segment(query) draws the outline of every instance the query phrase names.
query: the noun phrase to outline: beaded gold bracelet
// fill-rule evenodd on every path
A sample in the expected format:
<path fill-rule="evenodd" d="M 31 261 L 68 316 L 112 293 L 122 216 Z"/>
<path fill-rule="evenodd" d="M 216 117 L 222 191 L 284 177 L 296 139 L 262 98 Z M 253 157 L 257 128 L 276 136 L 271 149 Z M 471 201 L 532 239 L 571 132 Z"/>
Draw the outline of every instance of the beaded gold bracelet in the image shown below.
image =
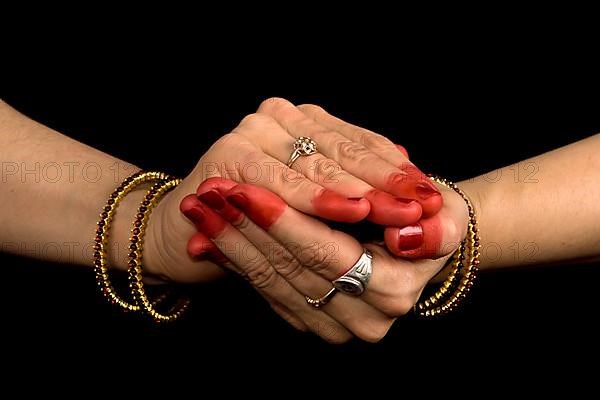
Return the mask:
<path fill-rule="evenodd" d="M 149 190 L 141 204 L 133 224 L 132 233 L 130 240 L 130 250 L 128 268 L 128 273 L 132 295 L 139 307 L 157 323 L 166 322 L 171 322 L 179 318 L 189 306 L 189 299 L 179 299 L 175 305 L 166 313 L 159 312 L 156 308 L 156 302 L 151 302 L 146 292 L 143 281 L 142 251 L 143 247 L 143 239 L 148 221 L 153 209 L 164 195 L 177 186 L 182 181 L 179 179 L 170 179 L 155 183 L 153 187 Z"/>
<path fill-rule="evenodd" d="M 110 196 L 100 215 L 100 218 L 96 232 L 93 257 L 97 284 L 100 290 L 110 303 L 118 305 L 125 311 L 139 311 L 141 308 L 136 304 L 128 301 L 119 296 L 113 286 L 109 278 L 108 271 L 108 260 L 107 251 L 110 225 L 120 203 L 124 198 L 128 194 L 137 187 L 145 183 L 161 181 L 167 179 L 171 179 L 169 175 L 159 172 L 148 172 L 138 171 L 123 181 L 114 191 Z"/>
<path fill-rule="evenodd" d="M 451 189 L 460 195 L 467 204 L 469 219 L 466 238 L 462 241 L 458 250 L 454 253 L 450 262 L 451 269 L 448 276 L 435 293 L 425 300 L 415 305 L 415 311 L 421 316 L 428 317 L 432 317 L 445 314 L 455 309 L 466 296 L 472 287 L 478 271 L 480 252 L 479 253 L 480 241 L 475 212 L 474 208 L 470 200 L 464 192 L 454 183 L 443 178 L 432 176 L 430 179 Z"/>

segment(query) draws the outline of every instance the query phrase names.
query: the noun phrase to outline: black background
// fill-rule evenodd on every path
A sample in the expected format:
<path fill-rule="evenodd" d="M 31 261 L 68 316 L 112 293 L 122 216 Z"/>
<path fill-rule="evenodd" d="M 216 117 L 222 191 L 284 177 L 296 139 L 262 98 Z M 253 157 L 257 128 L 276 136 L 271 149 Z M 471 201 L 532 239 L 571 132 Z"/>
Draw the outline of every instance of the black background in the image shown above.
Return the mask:
<path fill-rule="evenodd" d="M 171 43 L 139 48 L 136 44 L 111 59 L 100 45 L 83 58 L 69 57 L 66 63 L 62 55 L 50 50 L 51 57 L 11 72 L 0 96 L 25 114 L 68 135 L 138 165 L 185 175 L 216 138 L 232 129 L 243 116 L 254 111 L 262 99 L 277 95 L 298 103 L 316 103 L 347 120 L 391 137 L 408 148 L 412 160 L 426 171 L 437 172 L 456 180 L 476 175 L 600 132 L 600 102 L 593 60 L 571 53 L 569 45 L 558 54 L 553 45 L 535 42 L 507 48 L 500 43 L 463 46 L 442 36 L 427 45 L 402 45 L 384 50 L 357 41 L 348 47 L 334 47 L 340 40 L 329 42 L 331 53 L 326 57 L 303 50 L 265 59 L 270 50 L 263 45 L 251 45 L 229 50 L 226 56 Z M 572 358 L 592 358 L 597 351 L 596 334 L 598 265 L 574 265 L 512 271 L 484 272 L 464 309 L 437 321 L 421 321 L 410 316 L 399 320 L 384 341 L 375 345 L 356 341 L 344 346 L 330 346 L 307 334 L 298 333 L 281 321 L 249 287 L 233 279 L 195 288 L 193 306 L 186 319 L 169 327 L 156 327 L 119 314 L 105 304 L 96 291 L 92 271 L 2 255 L 0 261 L 3 270 L 1 298 L 5 343 L 20 353 L 19 359 L 51 364 L 58 358 L 75 368 L 108 360 L 128 366 L 130 356 L 151 356 L 148 368 L 166 367 L 175 372 L 181 359 L 203 369 L 234 365 L 240 374 L 252 374 L 254 362 L 267 362 L 273 374 L 299 364 L 315 366 L 334 364 L 343 372 L 357 359 L 367 360 L 370 367 L 390 362 L 399 368 L 440 370 L 452 360 L 463 359 L 472 372 L 485 373 L 485 367 L 506 362 L 515 370 L 568 367 Z M 396 51 L 395 57 L 381 56 Z"/>

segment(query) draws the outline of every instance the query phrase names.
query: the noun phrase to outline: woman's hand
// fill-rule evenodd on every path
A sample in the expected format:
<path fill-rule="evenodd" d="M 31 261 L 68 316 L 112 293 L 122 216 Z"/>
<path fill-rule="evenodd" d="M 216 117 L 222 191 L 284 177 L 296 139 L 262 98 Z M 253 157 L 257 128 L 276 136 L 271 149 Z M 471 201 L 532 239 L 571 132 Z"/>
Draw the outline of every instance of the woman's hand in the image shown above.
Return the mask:
<path fill-rule="evenodd" d="M 239 183 L 250 183 L 267 189 L 280 197 L 293 208 L 307 214 L 335 221 L 356 222 L 366 218 L 385 226 L 402 227 L 415 225 L 424 216 L 435 215 L 442 205 L 442 199 L 437 189 L 408 159 L 398 147 L 382 136 L 346 123 L 331 116 L 318 107 L 309 105 L 297 107 L 282 99 L 264 100 L 257 113 L 247 116 L 234 130 L 217 141 L 202 157 L 194 170 L 176 190 L 166 196 L 156 209 L 150 223 L 146 240 L 152 244 L 146 247 L 145 264 L 150 272 L 165 279 L 183 282 L 199 282 L 213 279 L 222 274 L 218 267 L 208 262 L 200 263 L 189 258 L 185 251 L 186 243 L 194 231 L 179 211 L 179 203 L 188 194 L 194 192 L 198 183 L 212 177 L 223 177 Z M 299 136 L 310 136 L 318 143 L 319 154 L 297 158 L 290 170 L 286 164 L 293 149 L 293 143 Z M 390 236 L 392 250 L 405 242 L 400 235 Z M 411 245 L 418 246 L 413 234 Z"/>
<path fill-rule="evenodd" d="M 318 310 L 308 304 L 305 297 L 320 298 L 332 288 L 332 281 L 343 275 L 361 256 L 364 247 L 355 239 L 295 210 L 279 197 L 263 188 L 220 178 L 213 178 L 201 183 L 196 195 L 188 195 L 181 204 L 181 210 L 195 225 L 198 231 L 189 244 L 190 256 L 217 261 L 245 277 L 267 300 L 276 312 L 298 329 L 312 331 L 330 342 L 343 342 L 355 335 L 367 341 L 378 341 L 385 335 L 395 318 L 410 311 L 424 287 L 443 267 L 466 233 L 467 210 L 463 200 L 451 190 L 440 188 L 445 197 L 445 207 L 424 227 L 427 253 L 432 259 L 410 261 L 394 257 L 383 246 L 375 244 L 363 245 L 373 252 L 373 274 L 367 289 L 359 298 L 337 293 L 329 303 Z M 430 232 L 429 227 L 436 225 Z"/>

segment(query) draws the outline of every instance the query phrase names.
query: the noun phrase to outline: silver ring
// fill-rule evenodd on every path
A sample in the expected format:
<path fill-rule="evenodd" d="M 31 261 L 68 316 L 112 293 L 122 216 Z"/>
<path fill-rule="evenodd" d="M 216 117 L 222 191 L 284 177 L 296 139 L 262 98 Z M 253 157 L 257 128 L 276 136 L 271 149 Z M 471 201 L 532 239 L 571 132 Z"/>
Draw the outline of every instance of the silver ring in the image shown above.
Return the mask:
<path fill-rule="evenodd" d="M 287 163 L 287 167 L 291 168 L 294 162 L 301 156 L 309 156 L 318 153 L 317 146 L 316 142 L 309 137 L 299 137 L 294 143 L 293 147 L 294 149 Z"/>
<path fill-rule="evenodd" d="M 373 255 L 368 249 L 364 249 L 363 253 L 357 262 L 342 276 L 334 281 L 333 284 L 336 289 L 346 294 L 356 296 L 360 296 L 366 289 L 372 274 L 372 261 Z"/>
<path fill-rule="evenodd" d="M 329 292 L 320 298 L 318 299 L 314 299 L 308 296 L 305 296 L 306 302 L 313 307 L 317 309 L 321 308 L 330 302 L 330 300 L 334 297 L 337 292 L 337 290 L 334 286 Z"/>

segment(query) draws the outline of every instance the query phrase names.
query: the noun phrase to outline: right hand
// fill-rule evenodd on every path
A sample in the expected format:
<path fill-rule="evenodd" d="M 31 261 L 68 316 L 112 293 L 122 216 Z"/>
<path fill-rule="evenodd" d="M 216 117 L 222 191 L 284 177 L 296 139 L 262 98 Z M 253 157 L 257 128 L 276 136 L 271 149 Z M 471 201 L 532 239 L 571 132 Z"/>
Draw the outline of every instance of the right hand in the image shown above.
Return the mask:
<path fill-rule="evenodd" d="M 285 100 L 276 98 L 264 101 L 257 112 L 246 117 L 234 130 L 217 141 L 202 157 L 195 168 L 178 188 L 168 194 L 155 210 L 148 229 L 145 262 L 148 270 L 162 279 L 189 283 L 211 280 L 222 274 L 216 264 L 190 259 L 186 252 L 186 244 L 195 229 L 179 212 L 179 204 L 187 194 L 195 192 L 198 183 L 212 177 L 223 177 L 238 183 L 250 183 L 264 188 L 278 195 L 293 208 L 306 214 L 337 221 L 356 222 L 366 218 L 386 226 L 402 227 L 416 223 L 424 215 L 434 215 L 442 207 L 442 198 L 434 185 L 409 160 L 395 145 L 382 136 L 346 123 L 331 116 L 316 106 L 294 106 Z M 285 165 L 298 136 L 311 136 L 318 144 L 320 153 L 307 157 L 300 157 L 290 169 Z"/>

